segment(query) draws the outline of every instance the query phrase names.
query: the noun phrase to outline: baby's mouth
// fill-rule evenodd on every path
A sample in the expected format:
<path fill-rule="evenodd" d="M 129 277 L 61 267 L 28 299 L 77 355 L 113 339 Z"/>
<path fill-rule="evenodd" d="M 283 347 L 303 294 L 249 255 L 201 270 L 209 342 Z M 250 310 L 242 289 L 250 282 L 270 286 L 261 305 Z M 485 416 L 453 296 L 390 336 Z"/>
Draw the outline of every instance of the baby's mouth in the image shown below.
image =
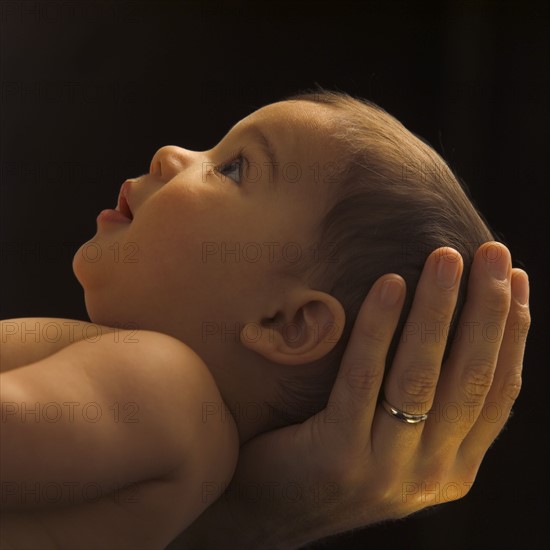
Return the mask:
<path fill-rule="evenodd" d="M 129 205 L 127 197 L 128 193 L 128 187 L 130 182 L 127 180 L 121 187 L 118 198 L 117 205 L 115 209 L 123 214 L 127 218 L 130 220 L 133 220 L 133 215 Z"/>

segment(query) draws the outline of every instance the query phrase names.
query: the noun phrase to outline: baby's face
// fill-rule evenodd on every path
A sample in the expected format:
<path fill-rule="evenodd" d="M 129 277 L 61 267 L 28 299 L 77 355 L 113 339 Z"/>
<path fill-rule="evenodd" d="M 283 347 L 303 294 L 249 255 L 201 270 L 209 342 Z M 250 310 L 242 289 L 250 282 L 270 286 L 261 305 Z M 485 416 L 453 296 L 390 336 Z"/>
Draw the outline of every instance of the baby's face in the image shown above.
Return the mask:
<path fill-rule="evenodd" d="M 91 321 L 106 325 L 162 331 L 190 344 L 206 361 L 223 352 L 224 346 L 246 324 L 274 316 L 297 282 L 279 275 L 276 267 L 295 262 L 298 255 L 315 254 L 309 247 L 314 238 L 313 228 L 324 213 L 327 181 L 335 156 L 331 151 L 327 137 L 330 125 L 328 108 L 301 101 L 272 103 L 241 120 L 214 148 L 202 152 L 190 151 L 178 146 L 164 146 L 152 158 L 150 172 L 130 181 L 126 196 L 134 219 L 127 222 L 98 217 L 96 235 L 76 252 L 73 262 L 74 271 L 85 292 L 86 305 Z M 271 154 L 266 149 L 262 133 L 271 145 Z M 219 165 L 221 173 L 211 170 Z M 240 150 L 245 160 L 237 158 Z"/>

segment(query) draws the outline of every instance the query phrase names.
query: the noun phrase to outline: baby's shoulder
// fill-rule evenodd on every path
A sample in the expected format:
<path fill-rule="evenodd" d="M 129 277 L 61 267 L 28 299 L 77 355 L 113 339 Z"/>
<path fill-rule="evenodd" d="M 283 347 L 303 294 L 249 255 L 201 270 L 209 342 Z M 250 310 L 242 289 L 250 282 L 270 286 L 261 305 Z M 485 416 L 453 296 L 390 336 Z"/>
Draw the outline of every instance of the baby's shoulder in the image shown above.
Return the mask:
<path fill-rule="evenodd" d="M 120 337 L 120 328 L 107 326 L 75 319 L 47 317 L 22 317 L 0 320 L 0 340 L 2 347 L 2 360 L 0 368 L 0 372 L 5 372 L 46 358 L 74 343 L 81 341 L 96 342 L 102 339 L 111 338 L 115 340 Z"/>
<path fill-rule="evenodd" d="M 107 380 L 112 381 L 110 371 L 114 364 L 117 372 L 113 376 L 144 403 L 149 411 L 155 409 L 163 420 L 163 429 L 175 434 L 182 444 L 182 470 L 170 474 L 171 480 L 182 479 L 180 475 L 183 471 L 184 484 L 190 484 L 189 477 L 227 482 L 231 479 L 238 456 L 239 439 L 237 426 L 206 363 L 190 346 L 168 334 L 147 330 L 141 330 L 134 333 L 122 330 L 116 343 L 112 338 L 104 340 L 102 348 L 106 350 L 109 367 L 103 370 Z"/>

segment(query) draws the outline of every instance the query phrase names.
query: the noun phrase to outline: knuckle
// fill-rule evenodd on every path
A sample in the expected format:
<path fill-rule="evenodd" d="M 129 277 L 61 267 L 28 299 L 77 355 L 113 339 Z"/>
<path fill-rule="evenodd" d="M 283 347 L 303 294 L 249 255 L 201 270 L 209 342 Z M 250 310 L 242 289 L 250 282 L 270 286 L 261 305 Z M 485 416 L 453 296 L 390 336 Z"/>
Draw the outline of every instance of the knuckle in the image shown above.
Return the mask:
<path fill-rule="evenodd" d="M 450 301 L 446 303 L 442 302 L 426 304 L 425 309 L 425 318 L 432 322 L 438 323 L 442 324 L 448 322 L 450 317 L 452 313 L 452 308 Z"/>
<path fill-rule="evenodd" d="M 375 500 L 385 512 L 385 516 L 389 519 L 399 519 L 407 516 L 421 508 L 424 507 L 420 501 L 420 495 L 417 489 L 418 484 L 413 481 L 409 481 L 396 478 L 394 472 L 388 472 L 380 477 L 374 488 L 369 491 L 369 495 L 373 495 Z"/>
<path fill-rule="evenodd" d="M 461 384 L 464 395 L 468 401 L 478 402 L 483 399 L 488 392 L 492 384 L 494 375 L 494 364 L 489 360 L 479 360 L 469 365 L 465 370 L 462 377 Z"/>
<path fill-rule="evenodd" d="M 514 333 L 519 337 L 516 339 L 520 339 L 525 343 L 531 324 L 531 316 L 528 310 L 525 310 L 518 315 L 518 321 L 514 324 L 513 329 Z"/>
<path fill-rule="evenodd" d="M 458 490 L 452 492 L 447 490 L 447 496 L 450 496 L 447 501 L 454 501 L 459 500 L 465 497 L 470 491 L 473 485 L 473 482 L 462 481 L 456 484 Z"/>
<path fill-rule="evenodd" d="M 438 373 L 432 364 L 418 364 L 409 367 L 403 372 L 399 379 L 398 389 L 406 396 L 410 397 L 415 401 L 426 401 L 431 398 L 436 388 L 438 377 Z"/>
<path fill-rule="evenodd" d="M 507 316 L 510 306 L 510 293 L 508 288 L 503 285 L 498 285 L 485 295 L 484 300 L 484 306 L 486 311 L 491 317 L 500 318 L 504 318 Z"/>
<path fill-rule="evenodd" d="M 375 485 L 371 489 L 376 502 L 383 503 L 389 503 L 395 500 L 396 497 L 399 493 L 399 489 L 395 485 L 395 481 L 389 471 L 385 470 L 380 475 Z"/>
<path fill-rule="evenodd" d="M 402 502 L 407 503 L 408 513 L 410 513 L 434 505 L 458 500 L 462 498 L 467 494 L 471 487 L 471 483 L 464 482 L 460 479 L 450 479 L 447 477 L 440 478 L 431 476 L 420 481 L 405 481 L 402 485 Z"/>
<path fill-rule="evenodd" d="M 353 390 L 367 390 L 371 388 L 375 388 L 379 386 L 381 382 L 382 374 L 380 370 L 366 367 L 372 363 L 367 359 L 363 361 L 354 361 L 345 369 L 344 374 L 347 386 Z"/>
<path fill-rule="evenodd" d="M 508 402 L 509 405 L 512 405 L 520 394 L 522 383 L 521 368 L 520 370 L 513 372 L 506 376 L 503 382 L 501 389 L 501 394 L 504 400 Z"/>
<path fill-rule="evenodd" d="M 425 463 L 426 471 L 431 479 L 443 480 L 448 478 L 454 457 L 447 449 L 443 449 L 438 452 L 436 451 L 430 456 L 429 461 Z"/>
<path fill-rule="evenodd" d="M 518 313 L 519 321 L 519 322 L 526 326 L 528 330 L 531 323 L 531 316 L 529 308 L 525 307 Z"/>
<path fill-rule="evenodd" d="M 388 332 L 385 326 L 379 323 L 372 322 L 374 323 L 368 323 L 362 329 L 361 333 L 361 337 L 363 341 L 369 342 L 370 345 L 375 344 L 387 344 L 388 340 Z"/>
<path fill-rule="evenodd" d="M 462 483 L 463 488 L 464 486 L 464 493 L 460 496 L 465 496 L 469 493 L 475 482 L 479 469 L 480 464 L 480 460 L 471 459 L 469 462 L 462 464 L 459 470 L 461 475 Z"/>
<path fill-rule="evenodd" d="M 505 331 L 507 339 L 515 344 L 525 344 L 531 324 L 531 315 L 527 306 L 521 306 L 515 303 L 513 308 L 512 306 L 506 323 Z"/>

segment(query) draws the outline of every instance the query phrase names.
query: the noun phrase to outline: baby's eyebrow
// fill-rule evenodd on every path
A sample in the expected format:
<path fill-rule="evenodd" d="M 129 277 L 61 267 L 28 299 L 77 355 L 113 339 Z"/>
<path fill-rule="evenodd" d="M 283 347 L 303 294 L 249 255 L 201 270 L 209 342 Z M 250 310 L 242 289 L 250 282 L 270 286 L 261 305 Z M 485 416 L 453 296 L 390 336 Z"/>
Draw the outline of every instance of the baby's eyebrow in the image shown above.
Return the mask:
<path fill-rule="evenodd" d="M 272 143 L 264 132 L 256 125 L 251 125 L 246 127 L 242 131 L 243 134 L 252 134 L 256 139 L 258 144 L 269 161 L 268 169 L 268 179 L 270 183 L 276 184 L 278 177 L 278 170 L 279 166 L 276 151 Z"/>

